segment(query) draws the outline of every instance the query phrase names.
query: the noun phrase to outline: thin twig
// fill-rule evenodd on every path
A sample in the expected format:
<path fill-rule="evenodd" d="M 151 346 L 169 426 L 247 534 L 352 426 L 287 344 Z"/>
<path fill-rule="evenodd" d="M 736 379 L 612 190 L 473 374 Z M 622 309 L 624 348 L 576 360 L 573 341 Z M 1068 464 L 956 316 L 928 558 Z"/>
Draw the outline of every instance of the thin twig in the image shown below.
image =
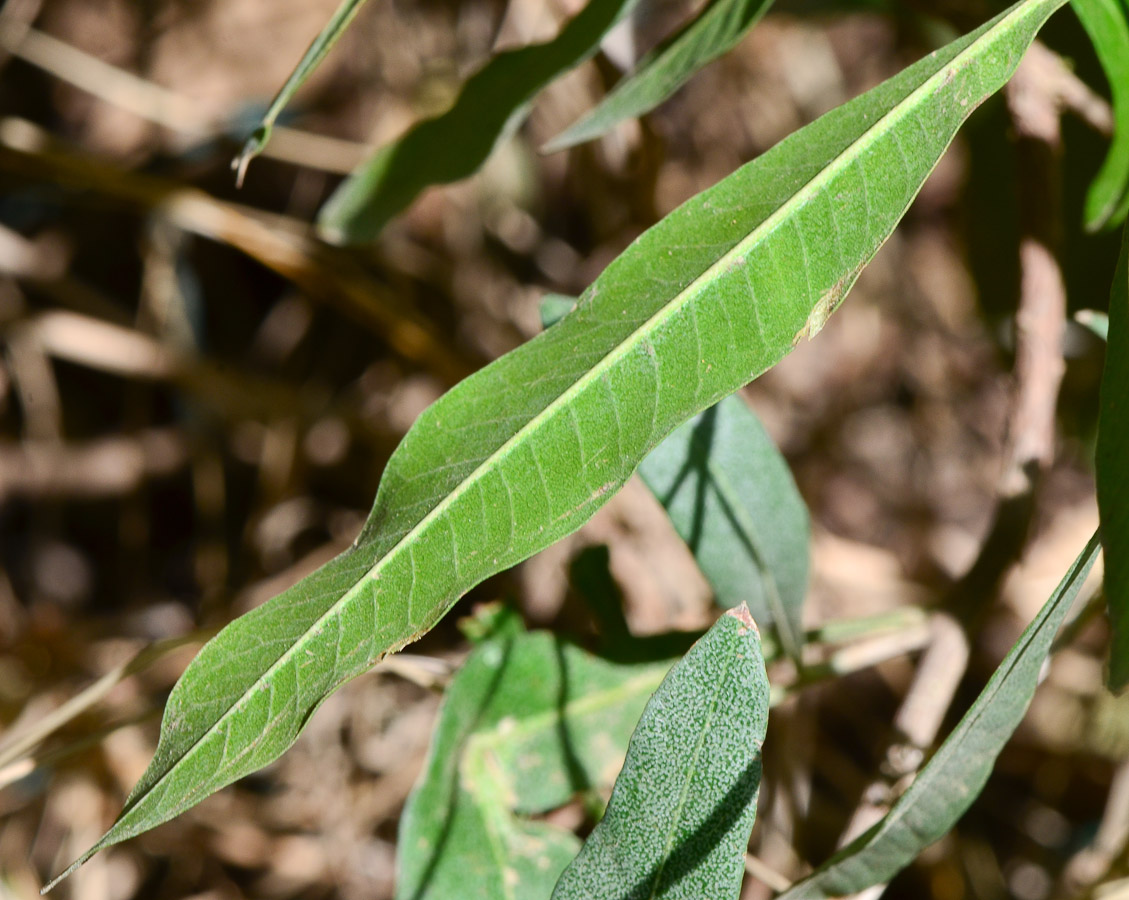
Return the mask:
<path fill-rule="evenodd" d="M 189 98 L 110 64 L 28 25 L 0 14 L 0 48 L 111 105 L 129 112 L 144 120 L 199 142 L 213 140 L 230 132 L 230 122 L 207 115 Z M 277 125 L 272 131 L 272 142 L 262 150 L 262 154 L 280 161 L 337 174 L 349 174 L 375 150 L 367 145 Z"/>
<path fill-rule="evenodd" d="M 437 334 L 428 321 L 414 312 L 398 295 L 378 285 L 350 256 L 315 239 L 307 226 L 290 221 L 287 228 L 279 227 L 279 217 L 272 217 L 269 225 L 258 215 L 243 207 L 221 201 L 197 189 L 186 188 L 176 182 L 119 170 L 108 164 L 73 154 L 59 148 L 50 136 L 29 122 L 11 118 L 0 121 L 0 168 L 25 176 L 49 181 L 61 187 L 88 192 L 165 217 L 179 228 L 233 247 L 294 282 L 312 298 L 330 303 L 345 315 L 378 333 L 393 351 L 405 359 L 424 366 L 449 383 L 457 382 L 478 367 Z"/>

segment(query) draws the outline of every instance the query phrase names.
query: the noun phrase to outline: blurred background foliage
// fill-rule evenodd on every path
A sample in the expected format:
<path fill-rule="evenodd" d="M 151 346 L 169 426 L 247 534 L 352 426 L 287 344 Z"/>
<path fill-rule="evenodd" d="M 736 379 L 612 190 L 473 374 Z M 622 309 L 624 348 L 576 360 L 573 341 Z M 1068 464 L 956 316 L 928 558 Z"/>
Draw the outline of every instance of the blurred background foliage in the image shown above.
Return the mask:
<path fill-rule="evenodd" d="M 574 0 L 379 0 L 368 5 L 283 117 L 269 149 L 236 191 L 229 161 L 336 2 L 329 0 L 10 0 L 0 6 L 0 894 L 23 900 L 100 835 L 153 752 L 162 700 L 204 635 L 298 578 L 351 542 L 375 493 L 383 463 L 419 411 L 459 378 L 538 332 L 543 293 L 578 294 L 625 245 L 662 215 L 808 121 L 881 80 L 993 11 L 975 0 L 781 1 L 741 45 L 649 117 L 568 152 L 542 157 L 537 149 L 593 105 L 629 64 L 695 8 L 685 0 L 653 0 L 600 54 L 540 94 L 526 123 L 471 180 L 429 190 L 373 244 L 347 250 L 319 243 L 309 224 L 346 171 L 419 118 L 443 110 L 465 78 L 499 49 L 547 39 L 579 6 Z M 1048 187 L 1023 181 L 1010 111 L 1000 96 L 976 113 L 890 241 L 826 329 L 745 392 L 788 459 L 813 516 L 813 572 L 808 624 L 944 602 L 976 559 L 994 518 L 1007 449 L 1023 197 Z M 426 750 L 441 687 L 468 650 L 451 617 L 404 656 L 333 695 L 285 758 L 153 833 L 100 855 L 57 891 L 77 899 L 391 897 L 397 818 Z M 887 896 L 1039 900 L 1077 894 L 1126 871 L 1126 823 L 1102 826 L 1108 799 L 1128 810 L 1129 710 L 1101 688 L 1104 626 L 1091 622 L 1056 658 L 1047 682 L 981 798 L 956 830 L 889 886 Z M 828 855 L 891 742 L 890 720 L 914 670 L 904 655 L 801 693 L 772 713 L 754 854 L 793 879 Z M 634 482 L 577 535 L 475 590 L 456 616 L 483 600 L 508 597 L 530 621 L 594 644 L 598 621 L 570 580 L 569 562 L 585 547 L 604 545 L 630 629 L 641 635 L 704 627 L 712 617 L 708 587 L 654 500 Z M 949 724 L 968 703 L 1096 526 L 1091 463 L 1103 345 L 1088 329 L 1069 323 L 1054 462 L 1040 486 L 1018 563 L 1001 556 L 990 593 L 968 599 L 986 610 Z M 1106 305 L 1117 236 L 1082 232 L 1081 203 L 1109 139 L 1071 114 L 1063 117 L 1061 261 L 1071 312 Z M 1067 8 L 1043 32 L 1100 112 L 1109 91 L 1083 32 Z M 766 884 L 750 877 L 746 897 L 770 897 Z M 581 819 L 568 807 L 551 815 L 564 824 Z"/>

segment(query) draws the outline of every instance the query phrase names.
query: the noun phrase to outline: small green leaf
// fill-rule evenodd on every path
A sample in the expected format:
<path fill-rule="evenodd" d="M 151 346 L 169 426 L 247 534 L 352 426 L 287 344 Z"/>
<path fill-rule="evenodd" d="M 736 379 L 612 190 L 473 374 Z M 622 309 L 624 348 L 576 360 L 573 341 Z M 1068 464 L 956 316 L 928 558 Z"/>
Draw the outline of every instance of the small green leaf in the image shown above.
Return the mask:
<path fill-rule="evenodd" d="M 1105 161 L 1088 189 L 1084 210 L 1084 219 L 1087 230 L 1093 231 L 1120 224 L 1129 212 L 1129 11 L 1124 0 L 1072 0 L 1072 6 L 1091 40 L 1110 84 L 1114 119 L 1114 137 Z"/>
<path fill-rule="evenodd" d="M 241 185 L 250 161 L 261 152 L 269 141 L 274 123 L 297 91 L 322 61 L 367 0 L 342 0 L 337 10 L 323 29 L 308 48 L 296 67 L 272 101 L 258 126 L 246 142 L 242 151 L 232 164 L 237 173 L 237 184 Z"/>
<path fill-rule="evenodd" d="M 556 323 L 575 308 L 578 299 L 574 297 L 553 293 L 547 293 L 542 296 L 539 307 L 542 328 L 547 329 Z"/>
<path fill-rule="evenodd" d="M 650 111 L 676 92 L 694 73 L 735 47 L 767 10 L 773 0 L 711 0 L 696 17 L 639 61 L 634 71 L 620 82 L 598 105 L 562 133 L 544 145 L 543 152 L 553 152 L 591 140 L 607 132 L 622 120 L 640 116 Z"/>
<path fill-rule="evenodd" d="M 354 243 L 374 239 L 388 221 L 406 208 L 426 186 L 450 183 L 470 176 L 484 163 L 496 145 L 515 132 L 527 116 L 534 96 L 552 81 L 593 55 L 605 35 L 639 0 L 591 0 L 582 12 L 567 24 L 553 41 L 500 53 L 468 80 L 453 106 L 442 115 L 419 123 L 401 138 L 381 148 L 334 192 L 319 215 L 319 229 L 327 239 L 341 243 Z"/>
<path fill-rule="evenodd" d="M 965 716 L 885 817 L 813 873 L 779 896 L 776 900 L 822 900 L 854 894 L 874 885 L 885 884 L 915 858 L 919 853 L 950 830 L 983 789 L 999 753 L 1021 721 L 1036 688 L 1040 672 L 1058 628 L 1077 595 L 1101 548 L 1095 533 L 1046 604 L 1011 649 Z"/>
<path fill-rule="evenodd" d="M 727 612 L 671 671 L 647 705 L 632 738 L 605 815 L 556 886 L 552 900 L 642 900 L 646 898 L 720 899 L 739 895 L 744 869 L 743 860 L 755 816 L 761 773 L 760 751 L 768 720 L 769 688 L 756 627 L 745 606 Z"/>
<path fill-rule="evenodd" d="M 761 627 L 774 626 L 784 650 L 795 658 L 802 643 L 802 610 L 808 582 L 810 528 L 807 510 L 786 463 L 757 417 L 739 396 L 729 396 L 676 429 L 640 464 L 639 474 L 665 508 L 680 536 L 688 543 L 720 606 L 731 608 L 746 602 Z"/>
<path fill-rule="evenodd" d="M 1112 690 L 1121 691 L 1129 684 L 1129 483 L 1125 469 L 1129 456 L 1129 226 L 1124 231 L 1121 252 L 1111 292 L 1107 349 L 1099 403 L 1099 419 L 1096 453 L 1096 475 L 1102 539 L 1105 552 L 1105 592 L 1113 631 L 1108 682 Z"/>
<path fill-rule="evenodd" d="M 431 629 L 468 589 L 577 529 L 620 489 L 649 451 L 679 425 L 777 363 L 833 309 L 890 234 L 966 117 L 1009 78 L 1036 32 L 1063 0 L 1023 0 L 988 23 L 801 130 L 712 188 L 689 201 L 638 238 L 585 292 L 575 311 L 552 328 L 460 383 L 419 417 L 386 465 L 371 514 L 352 548 L 281 594 L 230 624 L 202 649 L 169 696 L 156 753 L 112 828 L 77 861 L 173 818 L 223 786 L 268 764 L 290 747 L 321 702 L 339 686 Z"/>
<path fill-rule="evenodd" d="M 635 722 L 671 664 L 619 665 L 597 658 L 547 633 L 508 634 L 484 642 L 469 658 L 447 691 L 423 774 L 406 805 L 399 834 L 397 898 L 419 900 L 433 898 L 544 899 L 581 844 L 571 831 L 522 818 L 561 806 L 580 792 L 612 786 Z"/>

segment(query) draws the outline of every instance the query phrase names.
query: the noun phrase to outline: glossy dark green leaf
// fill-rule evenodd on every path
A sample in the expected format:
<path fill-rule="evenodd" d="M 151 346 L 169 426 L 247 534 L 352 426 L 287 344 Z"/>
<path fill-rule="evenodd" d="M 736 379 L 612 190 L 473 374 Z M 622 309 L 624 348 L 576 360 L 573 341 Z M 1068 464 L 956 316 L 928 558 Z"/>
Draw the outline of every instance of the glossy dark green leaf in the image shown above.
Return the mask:
<path fill-rule="evenodd" d="M 1113 631 L 1109 671 L 1109 683 L 1112 690 L 1123 690 L 1129 683 L 1129 478 L 1126 473 L 1129 462 L 1129 227 L 1124 232 L 1121 253 L 1114 278 L 1110 301 L 1106 358 L 1100 394 L 1096 463 L 1097 492 L 1103 545 L 1105 549 L 1105 592 Z"/>
<path fill-rule="evenodd" d="M 250 161 L 261 152 L 270 139 L 273 126 L 281 112 L 329 52 L 367 0 L 342 0 L 337 10 L 323 29 L 311 44 L 296 67 L 272 101 L 258 126 L 247 141 L 240 155 L 232 164 L 238 173 L 237 180 L 241 184 Z"/>
<path fill-rule="evenodd" d="M 319 214 L 319 229 L 330 241 L 352 243 L 373 239 L 390 219 L 405 209 L 426 186 L 453 182 L 470 176 L 484 163 L 496 145 L 510 135 L 526 120 L 533 97 L 552 81 L 593 55 L 606 34 L 638 0 L 590 0 L 586 8 L 565 26 L 553 41 L 500 53 L 468 80 L 452 107 L 442 115 L 419 123 L 401 138 L 381 148 L 336 190 Z"/>
<path fill-rule="evenodd" d="M 783 648 L 794 658 L 802 642 L 802 610 L 808 582 L 810 528 L 807 511 L 787 464 L 759 420 L 740 397 L 731 395 L 676 429 L 640 465 L 639 474 L 665 508 L 679 534 L 686 541 L 722 607 L 731 608 L 746 602 L 761 627 L 774 626 Z"/>
<path fill-rule="evenodd" d="M 545 152 L 553 152 L 599 137 L 623 120 L 640 116 L 650 111 L 676 92 L 693 74 L 730 50 L 746 35 L 771 5 L 772 0 L 710 0 L 694 19 L 640 60 L 634 71 L 623 79 L 598 105 L 544 147 Z"/>
<path fill-rule="evenodd" d="M 1072 6 L 1090 37 L 1110 84 L 1114 118 L 1114 133 L 1112 145 L 1102 166 L 1087 192 L 1084 213 L 1085 226 L 1090 230 L 1120 224 L 1129 212 L 1129 7 L 1124 0 L 1072 0 Z"/>
<path fill-rule="evenodd" d="M 987 24 L 813 123 L 681 207 L 637 239 L 584 293 L 575 311 L 547 331 L 459 384 L 420 416 L 387 464 L 372 511 L 353 547 L 291 588 L 229 625 L 202 649 L 169 696 L 156 753 L 111 830 L 81 858 L 168 820 L 225 785 L 271 762 L 289 747 L 327 694 L 430 629 L 471 586 L 529 556 L 579 527 L 623 485 L 648 452 L 679 425 L 781 360 L 799 340 L 815 336 L 893 229 L 960 126 L 975 107 L 1008 79 L 1036 31 L 1063 0 L 1024 0 Z"/>
<path fill-rule="evenodd" d="M 809 876 L 779 896 L 778 900 L 825 900 L 854 894 L 874 885 L 885 884 L 930 845 L 949 831 L 981 792 L 999 754 L 1022 719 L 1037 686 L 1039 674 L 1054 637 L 1100 551 L 1098 535 L 1093 536 L 1042 609 L 1009 652 L 971 708 L 884 818 Z"/>
<path fill-rule="evenodd" d="M 635 731 L 605 815 L 556 886 L 552 900 L 633 900 L 645 898 L 725 899 L 738 897 L 744 872 L 744 856 L 754 820 L 761 775 L 760 751 L 768 721 L 769 689 L 757 631 L 746 607 L 738 607 L 724 615 L 670 672 L 647 705 Z"/>
<path fill-rule="evenodd" d="M 601 660 L 545 632 L 497 635 L 476 648 L 447 691 L 424 772 L 405 809 L 399 834 L 397 899 L 404 900 L 547 898 L 561 872 L 578 851 L 581 843 L 570 831 L 523 817 L 557 808 L 584 791 L 610 787 L 622 762 L 628 739 L 647 701 L 671 665 L 667 663 L 624 665 Z"/>

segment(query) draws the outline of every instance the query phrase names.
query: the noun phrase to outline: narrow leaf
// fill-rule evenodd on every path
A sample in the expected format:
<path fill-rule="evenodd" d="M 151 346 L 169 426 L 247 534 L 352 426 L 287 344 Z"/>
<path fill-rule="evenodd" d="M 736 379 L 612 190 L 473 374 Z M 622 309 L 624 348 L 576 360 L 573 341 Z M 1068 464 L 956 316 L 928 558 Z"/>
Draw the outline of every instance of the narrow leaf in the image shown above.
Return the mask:
<path fill-rule="evenodd" d="M 438 117 L 421 122 L 401 138 L 381 148 L 334 192 L 319 215 L 319 228 L 327 239 L 341 243 L 360 242 L 374 238 L 389 220 L 406 208 L 425 187 L 453 182 L 470 176 L 484 163 L 496 145 L 514 132 L 527 117 L 533 97 L 552 81 L 592 56 L 606 33 L 633 7 L 638 0 L 593 0 L 565 26 L 553 41 L 500 53 L 468 80 L 452 108 Z"/>
<path fill-rule="evenodd" d="M 1121 251 L 1111 293 L 1105 366 L 1100 392 L 1096 463 L 1097 492 L 1103 545 L 1105 550 L 1105 591 L 1112 628 L 1111 654 L 1108 680 L 1111 690 L 1121 691 L 1129 684 L 1129 482 L 1124 469 L 1129 458 L 1129 226 L 1124 231 Z"/>
<path fill-rule="evenodd" d="M 1091 231 L 1121 223 L 1129 212 L 1129 8 L 1124 0 L 1072 0 L 1072 6 L 1090 38 L 1110 84 L 1114 119 L 1114 134 L 1112 144 L 1103 164 L 1088 190 L 1084 210 L 1085 227 Z"/>
<path fill-rule="evenodd" d="M 544 898 L 581 845 L 572 832 L 521 817 L 557 808 L 582 791 L 610 787 L 621 762 L 633 727 L 671 664 L 619 665 L 594 657 L 544 631 L 487 640 L 472 654 L 447 691 L 423 774 L 406 806 L 399 833 L 397 898 L 420 900 L 431 898 Z"/>
<path fill-rule="evenodd" d="M 722 607 L 731 608 L 746 602 L 759 625 L 773 625 L 786 652 L 795 658 L 802 643 L 802 609 L 808 582 L 810 528 L 807 511 L 787 464 L 760 422 L 742 399 L 731 395 L 676 429 L 640 465 L 639 474 L 666 509 L 678 533 L 687 542 Z"/>
<path fill-rule="evenodd" d="M 755 816 L 761 773 L 760 751 L 768 721 L 769 689 L 757 631 L 747 609 L 743 606 L 726 613 L 669 673 L 646 707 L 633 736 L 606 813 L 553 891 L 553 900 L 642 900 L 646 898 L 737 898 L 741 888 L 744 855 Z"/>
<path fill-rule="evenodd" d="M 202 649 L 169 696 L 156 753 L 111 830 L 78 860 L 168 820 L 221 787 L 271 762 L 289 747 L 327 694 L 430 629 L 469 588 L 577 529 L 622 486 L 648 452 L 678 425 L 772 366 L 801 339 L 815 335 L 888 236 L 968 114 L 1010 76 L 1039 27 L 1063 0 L 1024 0 L 989 23 L 813 123 L 673 212 L 638 239 L 585 291 L 576 310 L 548 330 L 459 384 L 422 414 L 389 460 L 372 511 L 353 547 L 282 594 L 230 624 Z"/>
<path fill-rule="evenodd" d="M 639 61 L 634 71 L 624 79 L 593 109 L 544 146 L 544 152 L 553 152 L 591 140 L 607 132 L 622 120 L 640 116 L 650 111 L 676 92 L 694 73 L 735 47 L 767 10 L 773 0 L 711 0 L 696 17 Z"/>
<path fill-rule="evenodd" d="M 854 894 L 874 885 L 885 884 L 915 858 L 919 853 L 950 830 L 983 789 L 1000 752 L 1021 721 L 1037 686 L 1039 673 L 1058 628 L 1077 595 L 1101 548 L 1095 533 L 1046 604 L 1011 649 L 965 716 L 885 817 L 812 874 L 779 896 L 776 900 L 821 900 Z"/>
<path fill-rule="evenodd" d="M 241 185 L 250 161 L 261 152 L 269 141 L 274 123 L 297 91 L 322 61 L 367 0 L 343 0 L 327 24 L 307 49 L 300 61 L 270 104 L 259 125 L 246 142 L 242 151 L 232 164 L 237 173 L 237 184 Z"/>

